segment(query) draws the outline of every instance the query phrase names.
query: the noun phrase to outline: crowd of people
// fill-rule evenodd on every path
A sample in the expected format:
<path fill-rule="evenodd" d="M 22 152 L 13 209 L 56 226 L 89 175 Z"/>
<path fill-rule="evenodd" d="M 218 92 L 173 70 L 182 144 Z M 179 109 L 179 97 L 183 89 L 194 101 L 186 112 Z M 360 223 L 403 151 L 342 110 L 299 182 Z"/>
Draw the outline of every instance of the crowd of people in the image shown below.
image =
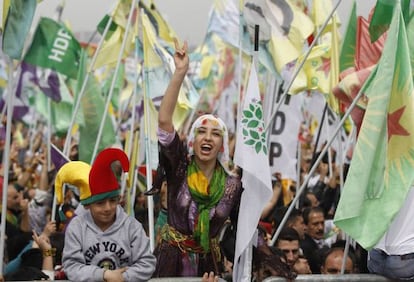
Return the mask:
<path fill-rule="evenodd" d="M 109 148 L 101 151 L 91 165 L 78 160 L 75 143 L 71 149 L 70 161 L 57 170 L 48 161 L 47 149 L 41 131 L 32 137 L 26 127 L 15 126 L 12 131 L 13 137 L 9 155 L 10 163 L 9 182 L 7 190 L 6 242 L 3 279 L 7 281 L 48 279 L 53 280 L 65 279 L 76 281 L 147 281 L 152 277 L 200 277 L 200 281 L 231 281 L 239 204 L 243 192 L 242 171 L 232 165 L 227 127 L 220 118 L 209 114 L 198 117 L 192 125 L 187 138 L 182 139 L 173 126 L 173 115 L 181 85 L 188 70 L 189 62 L 186 43 L 181 47 L 177 42 L 174 60 L 176 68 L 163 98 L 159 112 L 159 165 L 153 187 L 144 194 L 142 190 L 135 200 L 135 216 L 129 216 L 123 209 L 124 200 L 120 187 L 123 172 L 129 171 L 129 159 L 121 149 Z M 264 209 L 258 227 L 258 240 L 253 249 L 252 280 L 259 281 L 271 276 L 280 276 L 292 281 L 299 274 L 368 273 L 367 252 L 355 243 L 346 246 L 344 235 L 333 225 L 332 220 L 340 193 L 339 176 L 341 167 L 335 164 L 335 158 L 324 158 L 293 211 L 287 214 L 289 204 L 279 175 L 273 175 L 273 195 Z M 155 198 L 155 251 L 150 251 L 149 227 L 145 194 Z M 312 158 L 304 154 L 302 174 L 307 175 Z M 286 215 L 287 219 L 274 243 L 272 238 Z M 292 200 L 298 184 L 293 183 L 288 191 Z M 57 199 L 56 213 L 52 215 L 53 196 Z M 344 255 L 348 256 L 343 267 Z"/>

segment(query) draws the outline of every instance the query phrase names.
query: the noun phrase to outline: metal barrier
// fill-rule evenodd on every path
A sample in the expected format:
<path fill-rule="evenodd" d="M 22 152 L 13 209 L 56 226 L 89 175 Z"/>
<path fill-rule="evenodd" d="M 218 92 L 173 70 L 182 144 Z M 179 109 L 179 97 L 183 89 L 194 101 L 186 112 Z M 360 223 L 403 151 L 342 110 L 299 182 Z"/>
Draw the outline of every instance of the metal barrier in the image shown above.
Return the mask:
<path fill-rule="evenodd" d="M 311 275 L 300 275 L 293 281 L 304 282 L 391 282 L 395 280 L 385 278 L 385 277 L 373 274 L 355 274 L 333 275 L 329 275 L 313 274 Z M 149 282 L 201 282 L 201 277 L 169 277 L 165 278 L 154 278 L 149 280 Z M 265 282 L 287 282 L 286 278 L 278 277 L 269 277 L 262 281 Z M 61 282 L 71 282 L 68 280 L 55 280 Z M 225 280 L 220 279 L 221 282 Z"/>
<path fill-rule="evenodd" d="M 390 282 L 395 281 L 379 275 L 371 274 L 350 274 L 338 275 L 316 274 L 312 274 L 310 275 L 299 275 L 294 281 L 313 282 Z M 262 281 L 265 282 L 284 282 L 288 281 L 284 278 L 278 277 L 269 277 Z"/>
<path fill-rule="evenodd" d="M 378 275 L 372 274 L 353 274 L 335 275 L 315 274 L 310 275 L 300 275 L 293 281 L 304 282 L 392 282 L 393 280 Z M 187 282 L 201 282 L 201 277 L 189 277 L 185 278 L 181 277 L 172 277 L 170 278 L 154 278 L 149 281 L 152 282 L 176 282 L 180 281 Z M 265 282 L 284 282 L 289 281 L 284 278 L 280 277 L 269 277 L 262 281 Z"/>
<path fill-rule="evenodd" d="M 201 282 L 202 278 L 200 277 L 168 277 L 164 278 L 154 278 L 149 280 L 149 282 L 182 282 L 180 281 L 187 282 Z"/>

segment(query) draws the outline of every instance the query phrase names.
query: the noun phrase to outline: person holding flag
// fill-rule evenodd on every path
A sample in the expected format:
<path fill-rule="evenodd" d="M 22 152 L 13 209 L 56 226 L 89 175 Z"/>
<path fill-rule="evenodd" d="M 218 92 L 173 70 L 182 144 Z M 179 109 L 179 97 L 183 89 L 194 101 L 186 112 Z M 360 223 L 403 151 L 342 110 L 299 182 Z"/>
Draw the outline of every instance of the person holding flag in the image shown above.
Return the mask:
<path fill-rule="evenodd" d="M 186 144 L 181 140 L 173 124 L 173 115 L 180 89 L 189 67 L 189 60 L 186 41 L 181 47 L 175 38 L 175 52 L 174 56 L 175 70 L 167 88 L 160 106 L 158 118 L 159 127 L 158 134 L 160 153 L 159 161 L 166 174 L 166 180 L 168 184 L 167 195 L 168 214 L 167 223 L 161 230 L 161 240 L 154 251 L 157 261 L 156 269 L 152 277 L 194 277 L 211 276 L 211 272 L 218 276 L 223 272 L 223 257 L 219 244 L 219 235 L 229 219 L 234 226 L 237 222 L 240 199 L 243 190 L 240 176 L 229 168 L 229 160 L 228 131 L 224 123 L 221 119 L 210 114 L 201 115 L 192 124 Z M 268 259 L 269 264 L 277 265 L 273 268 L 279 270 L 279 274 L 286 277 L 291 274 L 288 266 L 279 259 Z M 264 248 L 268 248 L 263 239 Z"/>

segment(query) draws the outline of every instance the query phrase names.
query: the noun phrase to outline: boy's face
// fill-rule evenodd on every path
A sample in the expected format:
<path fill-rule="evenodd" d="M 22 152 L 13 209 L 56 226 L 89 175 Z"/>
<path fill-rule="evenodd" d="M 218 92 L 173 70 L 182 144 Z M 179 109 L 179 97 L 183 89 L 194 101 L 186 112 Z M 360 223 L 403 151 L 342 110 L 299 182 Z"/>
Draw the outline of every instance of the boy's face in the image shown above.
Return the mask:
<path fill-rule="evenodd" d="M 106 199 L 105 199 L 88 205 L 88 207 L 94 220 L 96 225 L 102 229 L 102 231 L 104 231 L 110 227 L 113 223 L 115 220 L 116 210 L 120 199 L 119 196 L 118 196 L 110 198 Z"/>

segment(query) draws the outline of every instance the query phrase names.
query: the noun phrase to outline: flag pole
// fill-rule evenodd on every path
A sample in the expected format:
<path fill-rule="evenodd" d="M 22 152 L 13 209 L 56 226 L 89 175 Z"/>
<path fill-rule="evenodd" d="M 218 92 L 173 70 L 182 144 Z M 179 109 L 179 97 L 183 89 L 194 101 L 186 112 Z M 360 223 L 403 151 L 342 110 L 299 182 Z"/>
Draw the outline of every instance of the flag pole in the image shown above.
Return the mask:
<path fill-rule="evenodd" d="M 147 190 L 151 189 L 153 182 L 152 176 L 151 157 L 151 142 L 149 134 L 152 131 L 150 130 L 151 124 L 149 115 L 150 111 L 149 99 L 151 99 L 149 94 L 149 90 L 148 71 L 144 64 L 144 79 L 145 83 L 144 90 L 144 120 L 145 128 L 139 130 L 144 130 L 145 140 L 145 148 L 146 170 L 146 176 Z M 149 228 L 150 248 L 153 252 L 155 248 L 155 239 L 154 208 L 154 204 L 153 197 L 151 194 L 148 198 L 148 216 Z M 148 59 L 144 54 L 144 60 Z M 143 8 L 140 13 L 144 14 Z M 146 46 L 144 46 L 144 50 L 146 50 Z M 146 40 L 143 40 L 145 45 Z"/>
<path fill-rule="evenodd" d="M 342 192 L 344 184 L 344 173 L 343 169 L 344 165 L 344 160 L 343 156 L 344 154 L 342 146 L 341 134 L 337 136 L 338 146 L 338 153 L 339 159 L 342 161 L 338 162 L 338 163 L 340 171 L 339 177 L 340 183 L 340 191 Z M 342 262 L 341 267 L 341 272 L 339 273 L 344 274 L 345 272 L 346 264 L 349 251 L 350 239 L 349 235 L 345 233 L 345 245 Z"/>
<path fill-rule="evenodd" d="M 109 17 L 109 19 L 106 25 L 100 40 L 93 56 L 92 59 L 91 63 L 87 72 L 80 91 L 75 97 L 77 97 L 75 105 L 75 107 L 73 110 L 72 119 L 69 125 L 63 150 L 64 155 L 68 157 L 70 147 L 72 132 L 75 122 L 77 114 L 79 110 L 81 101 L 86 89 L 87 84 L 94 65 L 95 65 L 96 60 L 100 50 L 101 50 L 104 41 L 107 34 L 112 23 L 112 17 Z"/>
<path fill-rule="evenodd" d="M 51 99 L 52 98 L 48 97 L 47 102 L 47 109 L 49 118 L 47 122 L 47 132 L 48 130 L 47 137 L 47 153 L 46 157 L 47 163 L 47 168 L 49 172 L 51 169 L 51 153 L 50 155 L 51 149 L 52 130 L 51 119 L 51 114 L 52 116 L 51 109 Z"/>
<path fill-rule="evenodd" d="M 147 190 L 151 190 L 153 180 L 152 178 L 151 157 L 150 151 L 151 153 L 151 141 L 149 135 L 150 130 L 149 111 L 149 103 L 148 98 L 149 100 L 148 87 L 148 81 L 145 87 L 146 88 L 145 95 L 148 97 L 144 101 L 144 120 L 145 126 L 144 131 L 146 131 L 145 138 L 145 144 L 146 170 L 146 174 Z M 154 251 L 155 246 L 154 216 L 153 212 L 154 208 L 153 196 L 148 196 L 148 214 L 150 245 L 151 251 Z M 146 80 L 149 78 L 146 76 Z"/>
<path fill-rule="evenodd" d="M 139 131 L 137 130 L 130 134 L 134 134 L 134 139 L 132 140 L 133 152 L 131 157 L 131 161 L 133 157 L 134 158 L 132 162 L 130 163 L 134 164 L 132 175 L 130 177 L 131 182 L 130 183 L 131 190 L 130 193 L 130 209 L 128 212 L 129 214 L 133 214 L 135 202 L 137 185 L 137 177 L 138 173 L 137 168 L 138 170 L 137 162 L 138 164 L 139 146 Z M 148 213 L 150 212 L 148 209 Z"/>
<path fill-rule="evenodd" d="M 138 102 L 137 95 L 138 95 L 136 86 L 135 88 L 134 86 L 132 104 L 131 127 L 131 133 L 130 146 L 133 151 L 129 152 L 131 161 L 134 158 L 130 163 L 134 165 L 132 174 L 130 177 L 132 180 L 130 184 L 131 189 L 130 194 L 130 209 L 128 212 L 129 214 L 133 214 L 134 209 L 137 185 L 137 176 L 138 174 L 137 167 L 139 151 L 140 147 L 139 146 L 139 131 L 135 129 L 136 109 Z M 135 54 L 134 56 L 137 63 L 138 61 L 138 35 L 135 44 Z M 134 85 L 138 85 L 137 84 L 139 78 L 139 74 L 137 69 L 135 75 L 135 80 Z M 137 23 L 138 25 L 138 20 Z"/>
<path fill-rule="evenodd" d="M 109 93 L 107 97 L 105 108 L 100 125 L 97 137 L 97 140 L 95 144 L 91 160 L 91 164 L 96 156 L 98 150 L 102 135 L 103 129 L 106 119 L 108 113 L 109 105 L 111 101 L 115 86 L 117 76 L 125 48 L 128 37 L 129 31 L 131 27 L 132 17 L 134 13 L 134 9 L 137 5 L 137 0 L 132 0 L 131 6 L 128 17 L 127 24 L 125 30 L 125 35 L 123 39 L 120 51 L 118 57 L 117 62 L 111 84 Z"/>
<path fill-rule="evenodd" d="M 51 98 L 47 96 L 47 108 L 49 119 L 48 117 L 47 124 L 47 129 L 48 127 L 47 134 L 47 153 L 46 157 L 47 161 L 47 167 L 48 173 L 51 169 L 51 138 L 52 140 L 51 131 L 51 118 L 52 120 L 51 113 Z M 55 222 L 56 214 L 55 216 L 56 210 L 57 197 L 55 193 L 52 193 L 53 197 L 52 203 L 53 205 L 52 207 L 51 222 Z M 49 185 L 49 179 L 48 177 L 47 185 Z"/>
<path fill-rule="evenodd" d="M 252 281 L 252 271 L 253 249 L 253 244 L 258 241 L 257 226 L 256 229 L 253 233 L 251 238 L 245 238 L 248 243 L 239 250 L 241 254 L 238 254 L 237 246 L 240 239 L 239 235 L 241 230 L 238 229 L 236 236 L 236 246 L 235 259 L 233 269 L 233 280 L 239 281 L 246 282 Z M 251 56 L 252 60 L 251 65 L 250 74 L 257 69 L 258 63 L 257 61 L 259 44 L 259 25 L 255 25 L 254 34 L 254 51 Z M 240 92 L 238 107 L 242 106 L 241 105 L 241 94 Z M 238 109 L 238 118 L 239 122 L 241 113 L 240 109 Z M 238 224 L 240 221 L 240 213 L 239 215 Z M 237 144 L 236 146 L 236 150 L 235 154 L 237 154 Z M 242 141 L 244 140 L 236 140 L 236 142 Z M 248 83 L 250 88 L 250 79 Z M 260 214 L 258 219 L 256 220 L 260 220 Z M 241 128 L 236 129 L 241 131 Z M 257 225 L 258 222 L 254 223 Z"/>
<path fill-rule="evenodd" d="M 2 162 L 3 164 L 3 180 L 2 203 L 1 223 L 0 228 L 0 260 L 1 264 L 0 269 L 0 275 L 3 275 L 3 268 L 5 241 L 5 237 L 7 206 L 7 198 L 8 190 L 9 174 L 10 160 L 9 156 L 10 152 L 11 137 L 11 133 L 13 110 L 14 96 L 12 92 L 13 90 L 13 62 L 9 57 L 5 57 L 9 68 L 8 77 L 7 115 L 6 128 L 6 137 L 3 158 Z"/>
<path fill-rule="evenodd" d="M 137 68 L 133 68 L 135 69 L 134 78 L 134 84 L 133 90 L 132 97 L 130 97 L 130 103 L 132 100 L 132 111 L 130 119 L 130 134 L 128 138 L 128 144 L 129 142 L 128 150 L 127 154 L 131 163 L 135 166 L 136 165 L 136 160 L 132 161 L 133 154 L 136 150 L 136 146 L 134 140 L 136 136 L 135 131 L 136 103 L 137 105 L 137 88 L 136 86 L 138 82 L 139 76 Z M 135 46 L 134 59 L 135 65 L 138 65 L 138 39 L 139 41 L 138 34 L 135 39 Z M 132 170 L 132 174 L 129 179 L 133 179 L 136 172 L 134 167 Z M 124 195 L 126 189 L 127 188 L 123 186 L 121 191 L 121 195 Z M 126 109 L 126 113 L 129 105 L 129 102 Z M 117 127 L 120 128 L 120 122 Z M 134 189 L 133 185 L 131 189 Z M 132 204 L 133 202 L 132 198 L 131 200 Z M 129 184 L 131 185 L 132 180 Z"/>
<path fill-rule="evenodd" d="M 293 84 L 294 81 L 303 67 L 307 59 L 316 43 L 322 34 L 329 21 L 333 16 L 333 15 L 342 1 L 343 0 L 338 0 L 338 1 L 327 18 L 324 23 L 321 27 L 305 54 L 303 59 L 299 65 L 296 69 L 290 80 L 288 85 L 284 89 L 284 91 L 280 99 L 275 111 L 272 114 L 266 126 L 265 127 L 264 131 L 268 130 L 280 107 L 288 94 L 288 92 Z"/>
<path fill-rule="evenodd" d="M 254 238 L 257 242 L 257 230 L 256 233 L 251 239 L 246 249 L 243 253 L 240 259 L 242 262 L 243 268 L 243 272 L 241 277 L 241 281 L 251 281 L 252 279 L 252 270 L 253 250 L 253 246 Z M 258 60 L 257 62 L 259 47 L 259 25 L 255 25 L 255 27 L 254 32 L 255 30 L 254 39 L 254 51 L 252 57 L 252 63 L 251 67 L 256 69 L 257 71 L 258 67 Z"/>
<path fill-rule="evenodd" d="M 294 198 L 290 204 L 285 214 L 274 235 L 269 245 L 273 246 L 289 216 L 293 209 L 300 196 L 306 187 L 306 185 L 318 166 L 324 155 L 330 147 L 330 146 L 335 139 L 342 126 L 356 105 L 358 101 L 363 95 L 362 88 L 361 88 L 357 95 L 352 102 L 342 118 L 337 126 L 334 131 L 332 136 L 324 147 L 316 160 L 312 166 L 309 172 L 304 181 L 297 192 Z"/>
<path fill-rule="evenodd" d="M 137 186 L 138 176 L 137 169 L 136 167 L 133 176 L 131 192 L 130 201 L 131 201 L 130 206 L 130 210 L 129 208 L 128 214 L 134 215 L 134 209 L 136 194 Z M 149 213 L 149 210 L 148 211 Z"/>
<path fill-rule="evenodd" d="M 314 158 L 318 150 L 318 147 L 321 133 L 325 123 L 325 119 L 328 106 L 328 104 L 329 103 L 325 102 L 324 111 L 323 109 L 321 120 L 319 124 L 319 126 L 316 139 L 315 144 L 312 155 L 312 158 Z"/>
<path fill-rule="evenodd" d="M 242 86 L 243 82 L 242 77 L 242 53 L 243 33 L 243 29 L 242 22 L 243 14 L 244 0 L 240 0 L 239 5 L 239 42 L 238 59 L 239 63 L 238 65 L 239 69 L 238 76 L 238 88 L 237 103 L 236 112 L 235 116 L 237 120 L 239 119 L 239 115 L 241 102 L 242 92 Z M 235 132 L 235 136 L 237 136 L 237 127 L 236 125 Z"/>
<path fill-rule="evenodd" d="M 297 141 L 297 162 L 296 171 L 297 169 L 296 188 L 298 184 L 300 184 L 301 175 L 301 171 L 302 155 L 302 147 L 300 139 L 298 143 Z M 299 210 L 299 201 L 297 201 L 295 206 L 297 210 L 298 208 Z"/>

